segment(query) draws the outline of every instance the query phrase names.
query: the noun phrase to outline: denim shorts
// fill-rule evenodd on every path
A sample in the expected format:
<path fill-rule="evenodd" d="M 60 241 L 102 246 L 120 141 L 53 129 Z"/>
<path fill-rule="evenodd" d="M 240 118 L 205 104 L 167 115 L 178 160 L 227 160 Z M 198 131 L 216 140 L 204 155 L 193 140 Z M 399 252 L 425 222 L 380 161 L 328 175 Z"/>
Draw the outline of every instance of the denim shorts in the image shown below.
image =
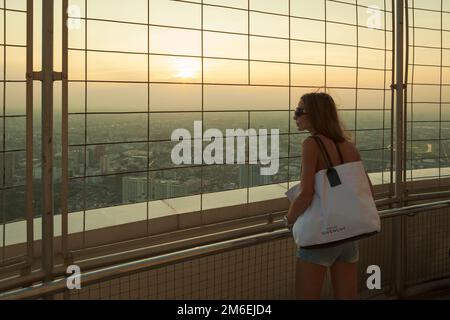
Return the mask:
<path fill-rule="evenodd" d="M 304 261 L 324 266 L 329 267 L 336 261 L 351 263 L 357 262 L 359 258 L 359 254 L 358 241 L 354 241 L 331 247 L 314 249 L 309 249 L 299 248 L 297 254 L 297 258 Z"/>

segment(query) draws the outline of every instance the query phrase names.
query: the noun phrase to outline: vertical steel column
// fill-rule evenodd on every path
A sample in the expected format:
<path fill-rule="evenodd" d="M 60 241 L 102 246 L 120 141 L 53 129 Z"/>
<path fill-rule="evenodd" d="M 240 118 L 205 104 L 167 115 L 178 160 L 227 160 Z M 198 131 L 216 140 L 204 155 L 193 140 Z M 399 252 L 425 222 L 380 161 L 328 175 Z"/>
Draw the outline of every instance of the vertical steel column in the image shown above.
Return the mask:
<path fill-rule="evenodd" d="M 28 261 L 27 272 L 30 272 L 34 254 L 33 243 L 34 239 L 33 202 L 33 121 L 34 117 L 33 98 L 33 36 L 33 0 L 27 0 L 27 20 L 26 43 L 26 123 L 26 201 L 26 206 L 27 250 L 27 259 Z"/>
<path fill-rule="evenodd" d="M 53 36 L 53 18 L 54 4 L 53 0 L 42 1 L 42 71 L 41 75 L 42 83 L 42 198 L 43 202 L 42 223 L 42 268 L 45 273 L 45 281 L 51 281 L 53 268 L 53 176 L 53 82 Z"/>
<path fill-rule="evenodd" d="M 69 163 L 68 158 L 68 80 L 67 76 L 68 72 L 68 0 L 63 0 L 62 3 L 62 78 L 62 124 L 61 133 L 62 155 L 62 172 L 61 191 L 62 237 L 62 251 L 65 261 L 68 257 L 68 182 L 69 184 L 68 167 Z"/>
<path fill-rule="evenodd" d="M 404 25 L 404 0 L 397 0 L 396 4 L 396 90 L 396 147 L 395 151 L 396 165 L 395 194 L 398 208 L 404 206 L 404 192 L 403 169 L 404 161 L 403 157 L 404 143 L 405 143 L 404 136 L 404 93 L 404 35 L 405 30 Z M 403 249 L 403 220 L 401 216 L 394 219 L 393 230 L 393 257 L 395 280 L 395 294 L 401 296 L 403 289 L 404 269 L 403 256 L 405 252 Z"/>

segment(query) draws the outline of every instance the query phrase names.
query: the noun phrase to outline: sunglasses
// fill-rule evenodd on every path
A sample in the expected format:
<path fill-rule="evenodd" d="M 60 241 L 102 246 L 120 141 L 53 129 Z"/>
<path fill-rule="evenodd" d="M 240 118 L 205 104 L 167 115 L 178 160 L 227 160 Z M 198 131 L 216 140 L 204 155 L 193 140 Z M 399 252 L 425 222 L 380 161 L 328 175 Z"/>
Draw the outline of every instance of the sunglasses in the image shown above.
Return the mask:
<path fill-rule="evenodd" d="M 295 112 L 295 117 L 299 118 L 300 117 L 306 114 L 305 109 L 300 107 L 297 107 L 296 111 Z"/>

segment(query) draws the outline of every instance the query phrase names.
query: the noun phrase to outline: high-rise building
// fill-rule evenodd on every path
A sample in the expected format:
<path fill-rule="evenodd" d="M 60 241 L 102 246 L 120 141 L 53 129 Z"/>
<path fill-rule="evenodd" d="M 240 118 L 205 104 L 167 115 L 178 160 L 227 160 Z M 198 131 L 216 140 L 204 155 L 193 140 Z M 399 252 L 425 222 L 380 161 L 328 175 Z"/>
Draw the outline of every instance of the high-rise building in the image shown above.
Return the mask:
<path fill-rule="evenodd" d="M 100 159 L 100 168 L 101 174 L 105 174 L 108 173 L 109 169 L 109 160 L 107 155 L 103 155 Z"/>
<path fill-rule="evenodd" d="M 134 203 L 143 202 L 147 201 L 147 177 L 144 176 L 140 177 L 122 177 L 122 199 L 123 203 Z"/>
<path fill-rule="evenodd" d="M 169 179 L 161 179 L 153 182 L 154 190 L 154 195 L 155 199 L 163 199 L 179 197 L 186 196 L 190 194 L 198 192 L 200 184 L 200 179 L 191 179 L 185 182 L 179 180 Z"/>

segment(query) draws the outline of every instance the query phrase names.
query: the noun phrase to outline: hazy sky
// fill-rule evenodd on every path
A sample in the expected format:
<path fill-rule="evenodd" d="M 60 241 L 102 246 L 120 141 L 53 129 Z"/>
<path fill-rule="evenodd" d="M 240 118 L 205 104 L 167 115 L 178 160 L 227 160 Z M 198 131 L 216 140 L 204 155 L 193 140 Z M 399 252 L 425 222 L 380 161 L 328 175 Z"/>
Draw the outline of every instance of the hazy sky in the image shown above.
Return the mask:
<path fill-rule="evenodd" d="M 69 48 L 82 49 L 99 50 L 129 52 L 125 53 L 87 52 L 87 75 L 85 75 L 85 52 L 80 50 L 69 50 L 69 80 L 128 81 L 136 83 L 88 83 L 88 111 L 147 111 L 147 83 L 150 79 L 150 110 L 155 111 L 178 110 L 202 110 L 209 110 L 232 109 L 270 109 L 283 110 L 295 106 L 300 95 L 325 85 L 344 88 L 332 90 L 341 108 L 354 109 L 357 94 L 359 108 L 383 109 L 383 90 L 359 90 L 358 95 L 353 88 L 382 89 L 390 85 L 391 72 L 376 69 L 391 69 L 391 13 L 384 14 L 362 7 L 356 8 L 351 0 L 346 4 L 329 1 L 291 1 L 290 13 L 293 18 L 289 21 L 289 0 L 250 0 L 250 9 L 258 12 L 247 12 L 248 0 L 204 0 L 203 23 L 201 1 L 184 2 L 165 0 L 131 0 L 88 0 L 86 9 L 84 0 L 70 0 L 69 15 L 97 19 L 118 20 L 135 24 L 88 20 L 87 40 L 85 20 L 70 20 Z M 444 33 L 442 46 L 449 50 L 417 48 L 415 54 L 411 49 L 411 58 L 417 64 L 441 64 L 450 65 L 450 14 L 445 12 L 442 27 L 449 31 Z M 24 13 L 8 11 L 0 16 L 0 39 L 4 39 L 3 20 L 6 14 L 6 43 L 11 44 L 26 45 L 26 17 Z M 26 48 L 6 47 L 6 79 L 11 80 L 24 80 Z M 7 83 L 7 113 L 13 110 L 24 111 L 24 85 L 19 83 Z M 440 68 L 415 66 L 413 82 L 439 85 L 441 79 Z M 441 47 L 441 32 L 416 28 L 413 39 L 416 45 Z M 61 69 L 61 0 L 55 0 L 55 69 Z M 84 83 L 70 83 L 70 112 L 84 111 Z M 440 28 L 440 13 L 415 10 L 414 25 Z M 40 69 L 40 18 L 41 1 L 35 1 L 35 71 Z M 414 90 L 414 101 L 440 102 L 437 87 L 423 87 Z M 440 10 L 440 0 L 416 0 L 414 6 Z M 26 0 L 7 0 L 7 8 L 25 10 Z M 384 0 L 359 0 L 358 4 L 364 6 L 375 5 L 384 10 Z M 443 68 L 442 81 L 450 85 L 450 68 Z M 450 103 L 450 94 L 445 90 L 442 98 Z M 444 10 L 450 11 L 450 1 L 444 1 Z M 289 88 L 288 84 L 307 88 L 292 88 L 289 102 Z M 379 22 L 381 30 L 366 26 Z M 358 23 L 359 27 L 334 23 L 333 21 L 348 24 Z M 225 5 L 233 8 L 215 7 L 207 4 Z M 202 96 L 201 84 L 202 78 L 206 85 Z M 359 48 L 351 47 L 356 45 L 380 49 Z M 328 24 L 324 23 L 326 4 Z M 392 1 L 386 1 L 388 11 Z M 0 50 L 0 62 L 5 52 Z"/>

